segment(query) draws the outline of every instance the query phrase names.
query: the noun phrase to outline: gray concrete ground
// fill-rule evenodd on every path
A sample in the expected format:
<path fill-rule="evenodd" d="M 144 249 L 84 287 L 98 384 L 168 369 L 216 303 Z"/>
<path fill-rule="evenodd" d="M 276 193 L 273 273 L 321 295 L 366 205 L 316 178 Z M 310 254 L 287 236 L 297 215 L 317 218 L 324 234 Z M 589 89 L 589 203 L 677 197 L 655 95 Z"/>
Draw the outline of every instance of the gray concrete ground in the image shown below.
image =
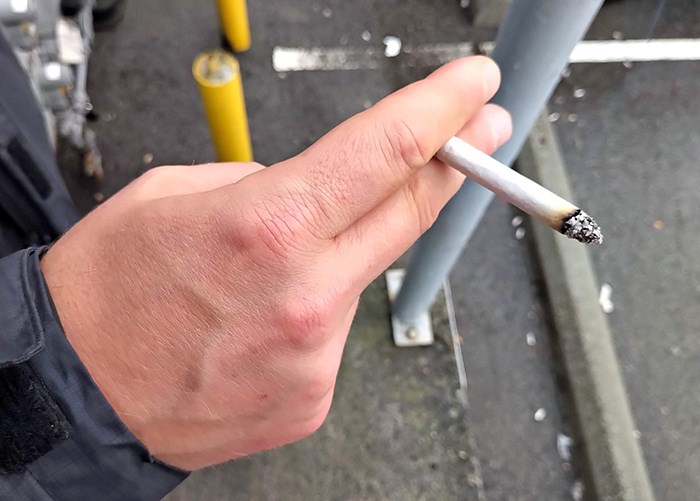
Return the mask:
<path fill-rule="evenodd" d="M 607 228 L 607 244 L 592 253 L 599 280 L 612 286 L 615 309 L 609 318 L 651 478 L 659 499 L 680 500 L 695 499 L 700 485 L 700 371 L 698 367 L 700 319 L 700 262 L 696 256 L 700 247 L 700 223 L 696 215 L 700 202 L 697 192 L 700 176 L 697 166 L 700 144 L 698 133 L 700 122 L 699 83 L 700 63 L 655 63 L 635 65 L 630 71 L 618 66 L 578 67 L 572 71 L 572 80 L 587 90 L 590 97 L 575 103 L 562 86 L 560 95 L 566 98 L 558 109 L 578 115 L 576 123 L 563 123 L 560 128 L 565 157 L 578 201 L 593 212 L 599 222 Z"/>
<path fill-rule="evenodd" d="M 692 499 L 700 484 L 700 459 L 696 432 L 700 411 L 698 387 L 700 346 L 693 335 L 699 328 L 700 269 L 692 251 L 698 248 L 698 224 L 692 210 L 699 205 L 693 184 L 699 182 L 695 161 L 698 153 L 698 63 L 655 63 L 633 66 L 578 66 L 560 87 L 551 106 L 563 116 L 557 125 L 578 200 L 609 229 L 605 246 L 593 254 L 600 280 L 611 283 L 616 310 L 610 317 L 652 479 L 660 499 Z M 516 212 L 496 200 L 452 276 L 453 293 L 469 381 L 467 428 L 472 441 L 464 471 L 453 465 L 463 476 L 475 462 L 482 467 L 470 479 L 481 483 L 486 500 L 568 499 L 575 474 L 556 452 L 556 435 L 567 428 L 565 407 L 560 402 L 558 375 L 548 342 L 551 327 L 528 237 L 516 241 L 511 221 Z M 256 158 L 267 165 L 300 151 L 333 125 L 425 72 L 390 60 L 377 71 L 290 74 L 283 78 L 271 69 L 271 52 L 274 45 L 296 46 L 381 45 L 382 36 L 393 34 L 412 44 L 463 41 L 472 35 L 456 0 L 328 1 L 301 2 L 250 2 L 254 48 L 241 58 Z M 96 192 L 109 196 L 149 166 L 214 160 L 190 65 L 197 52 L 217 46 L 219 38 L 213 4 L 180 0 L 131 2 L 124 23 L 113 32 L 98 34 L 90 77 L 90 92 L 101 119 L 95 124 L 107 166 L 106 178 L 100 185 L 80 177 L 75 156 L 64 150 L 60 159 L 70 188 L 83 211 L 94 205 Z M 233 465 L 238 476 L 205 472 L 222 499 L 304 499 L 304 492 L 272 492 L 277 484 L 268 477 L 290 466 L 267 454 Z M 594 38 L 610 38 L 614 29 L 633 39 L 648 35 L 657 0 L 623 0 L 606 7 L 589 35 Z M 696 0 L 671 1 L 656 27 L 659 37 L 698 36 L 700 32 Z M 333 498 L 321 495 L 333 483 L 352 500 L 348 476 L 325 474 L 308 500 Z M 320 470 L 324 465 L 313 458 L 318 438 L 294 447 L 288 454 Z M 404 466 L 417 485 L 454 481 L 434 472 Z M 372 375 L 351 378 L 345 366 L 339 384 L 359 400 L 357 389 L 372 382 Z M 465 499 L 467 484 L 463 493 L 449 492 L 437 498 L 405 490 L 403 499 Z M 354 499 L 386 499 L 386 491 L 357 489 Z M 237 490 L 240 478 L 253 476 L 259 484 Z M 585 98 L 572 98 L 573 87 L 586 88 Z M 532 418 L 539 407 L 548 412 L 541 423 Z M 537 345 L 526 344 L 526 333 L 533 332 Z M 355 445 L 351 436 L 345 436 L 343 448 Z M 373 35 L 368 43 L 360 37 L 366 29 Z M 375 409 L 390 401 L 375 397 Z M 188 499 L 219 499 L 198 496 L 190 491 Z M 154 155 L 151 164 L 144 163 L 145 154 Z M 397 361 L 412 356 L 398 351 Z"/>
<path fill-rule="evenodd" d="M 618 64 L 573 66 L 571 76 L 560 85 L 550 109 L 561 114 L 557 127 L 569 174 L 578 202 L 589 209 L 607 230 L 605 245 L 591 253 L 599 281 L 612 285 L 614 308 L 609 319 L 651 479 L 658 500 L 696 500 L 700 482 L 700 385 L 700 345 L 697 334 L 700 330 L 700 262 L 696 256 L 700 247 L 700 223 L 695 214 L 700 204 L 697 187 L 700 182 L 697 160 L 700 150 L 700 62 L 662 62 L 633 64 L 630 69 Z M 588 33 L 591 38 L 610 38 L 615 30 L 626 38 L 644 38 L 650 33 L 659 38 L 700 37 L 700 7 L 695 0 L 668 2 L 655 27 L 651 23 L 658 1 L 649 0 L 617 2 L 607 7 Z M 573 88 L 584 88 L 587 94 L 581 99 L 573 98 Z"/>
<path fill-rule="evenodd" d="M 458 326 L 464 339 L 464 356 L 469 384 L 470 431 L 474 437 L 476 453 L 481 462 L 487 499 L 566 499 L 573 480 L 570 464 L 560 459 L 556 449 L 557 433 L 571 433 L 565 428 L 559 402 L 555 363 L 550 349 L 550 327 L 539 296 L 538 277 L 534 274 L 527 239 L 517 241 L 512 223 L 516 211 L 497 199 L 489 210 L 451 277 Z M 545 409 L 547 416 L 542 422 L 535 421 L 534 414 L 540 408 Z M 528 346 L 527 333 L 534 334 L 535 346 Z"/>

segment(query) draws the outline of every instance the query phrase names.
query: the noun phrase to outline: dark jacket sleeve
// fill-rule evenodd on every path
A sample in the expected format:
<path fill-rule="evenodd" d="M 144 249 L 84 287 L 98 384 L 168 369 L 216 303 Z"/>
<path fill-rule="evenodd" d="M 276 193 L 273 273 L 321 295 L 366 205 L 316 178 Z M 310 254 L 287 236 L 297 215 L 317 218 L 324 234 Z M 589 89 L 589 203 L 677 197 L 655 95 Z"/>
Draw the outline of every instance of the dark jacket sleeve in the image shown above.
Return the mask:
<path fill-rule="evenodd" d="M 0 412 L 6 416 L 0 424 L 0 454 L 4 454 L 4 468 L 0 465 L 0 499 L 22 501 L 159 500 L 183 480 L 188 474 L 154 460 L 147 450 L 120 420 L 91 378 L 64 335 L 55 312 L 39 266 L 39 259 L 44 248 L 30 248 L 0 259 L 0 393 Z M 19 414 L 27 405 L 32 410 Z M 26 416 L 24 420 L 16 421 L 18 415 Z"/>

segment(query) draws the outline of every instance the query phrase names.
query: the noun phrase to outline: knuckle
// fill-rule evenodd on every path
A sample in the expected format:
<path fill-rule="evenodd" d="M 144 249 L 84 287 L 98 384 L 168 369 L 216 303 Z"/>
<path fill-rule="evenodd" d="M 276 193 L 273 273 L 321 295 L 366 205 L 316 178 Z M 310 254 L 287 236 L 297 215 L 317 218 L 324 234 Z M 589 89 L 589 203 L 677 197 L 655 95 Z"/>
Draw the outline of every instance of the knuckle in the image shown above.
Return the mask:
<path fill-rule="evenodd" d="M 334 174 L 326 172 L 317 185 L 307 183 L 295 193 L 289 195 L 290 203 L 290 208 L 294 213 L 298 222 L 306 229 L 308 234 L 317 238 L 323 238 L 324 233 L 323 229 L 324 223 L 333 219 L 329 208 L 336 205 L 343 205 L 348 203 L 350 197 L 337 187 L 339 183 Z"/>
<path fill-rule="evenodd" d="M 261 244 L 278 257 L 287 258 L 296 251 L 302 251 L 306 245 L 316 240 L 316 236 L 320 234 L 320 228 L 321 214 L 318 214 L 321 204 L 308 195 L 301 192 L 297 193 L 289 189 L 280 188 L 276 193 L 268 195 L 265 199 L 257 201 L 251 205 L 242 228 L 243 234 L 247 236 L 251 245 Z"/>
<path fill-rule="evenodd" d="M 313 376 L 309 382 L 307 382 L 302 391 L 302 400 L 306 403 L 315 403 L 322 402 L 333 390 L 335 385 L 336 373 L 335 371 L 326 371 L 326 373 L 321 373 Z"/>
<path fill-rule="evenodd" d="M 322 344 L 329 329 L 330 317 L 329 308 L 326 302 L 308 297 L 287 302 L 282 308 L 281 323 L 285 341 L 295 348 L 306 350 L 316 348 Z"/>
<path fill-rule="evenodd" d="M 149 169 L 139 176 L 138 180 L 139 184 L 144 185 L 148 185 L 152 183 L 156 183 L 160 181 L 170 173 L 171 167 L 167 166 L 160 166 Z"/>
<path fill-rule="evenodd" d="M 320 409 L 304 422 L 300 427 L 299 431 L 300 439 L 309 437 L 318 431 L 322 427 L 326 420 L 330 409 L 330 402 L 323 404 Z"/>
<path fill-rule="evenodd" d="M 168 186 L 175 178 L 176 166 L 160 166 L 148 170 L 139 176 L 127 189 L 130 194 L 138 199 L 148 199 L 155 193 L 162 192 L 164 186 Z"/>
<path fill-rule="evenodd" d="M 420 138 L 412 127 L 404 119 L 396 119 L 384 125 L 382 141 L 384 155 L 391 164 L 410 169 L 415 169 L 426 165 L 430 160 L 433 154 Z"/>
<path fill-rule="evenodd" d="M 288 258 L 293 250 L 299 246 L 298 237 L 299 232 L 294 223 L 288 216 L 288 211 L 281 210 L 278 204 L 270 200 L 266 200 L 255 204 L 245 220 L 241 233 L 248 239 L 251 246 L 262 246 L 276 256 L 283 259 Z"/>

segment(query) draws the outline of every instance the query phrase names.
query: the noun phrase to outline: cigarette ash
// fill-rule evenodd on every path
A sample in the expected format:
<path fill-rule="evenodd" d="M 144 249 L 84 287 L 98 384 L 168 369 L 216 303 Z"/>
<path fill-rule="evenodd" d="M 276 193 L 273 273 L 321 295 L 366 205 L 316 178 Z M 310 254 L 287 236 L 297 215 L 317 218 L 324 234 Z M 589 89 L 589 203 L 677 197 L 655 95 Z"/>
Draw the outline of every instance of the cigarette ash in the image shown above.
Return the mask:
<path fill-rule="evenodd" d="M 587 214 L 584 211 L 578 210 L 575 213 L 564 221 L 562 232 L 568 237 L 585 244 L 593 244 L 600 245 L 603 241 L 603 236 L 599 227 L 595 221 Z"/>

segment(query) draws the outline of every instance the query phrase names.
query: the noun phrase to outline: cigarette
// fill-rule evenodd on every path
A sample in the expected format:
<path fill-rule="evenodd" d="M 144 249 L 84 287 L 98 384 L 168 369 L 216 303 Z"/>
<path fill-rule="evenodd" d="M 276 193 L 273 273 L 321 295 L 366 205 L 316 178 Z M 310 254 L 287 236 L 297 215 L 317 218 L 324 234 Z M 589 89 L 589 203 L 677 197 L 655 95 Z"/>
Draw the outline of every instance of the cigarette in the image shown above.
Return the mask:
<path fill-rule="evenodd" d="M 578 207 L 470 145 L 459 138 L 453 137 L 436 153 L 438 159 L 466 175 L 470 179 L 488 189 L 504 200 L 543 222 L 555 230 L 573 239 L 586 244 L 602 244 L 603 238 L 600 228 L 592 218 Z"/>

